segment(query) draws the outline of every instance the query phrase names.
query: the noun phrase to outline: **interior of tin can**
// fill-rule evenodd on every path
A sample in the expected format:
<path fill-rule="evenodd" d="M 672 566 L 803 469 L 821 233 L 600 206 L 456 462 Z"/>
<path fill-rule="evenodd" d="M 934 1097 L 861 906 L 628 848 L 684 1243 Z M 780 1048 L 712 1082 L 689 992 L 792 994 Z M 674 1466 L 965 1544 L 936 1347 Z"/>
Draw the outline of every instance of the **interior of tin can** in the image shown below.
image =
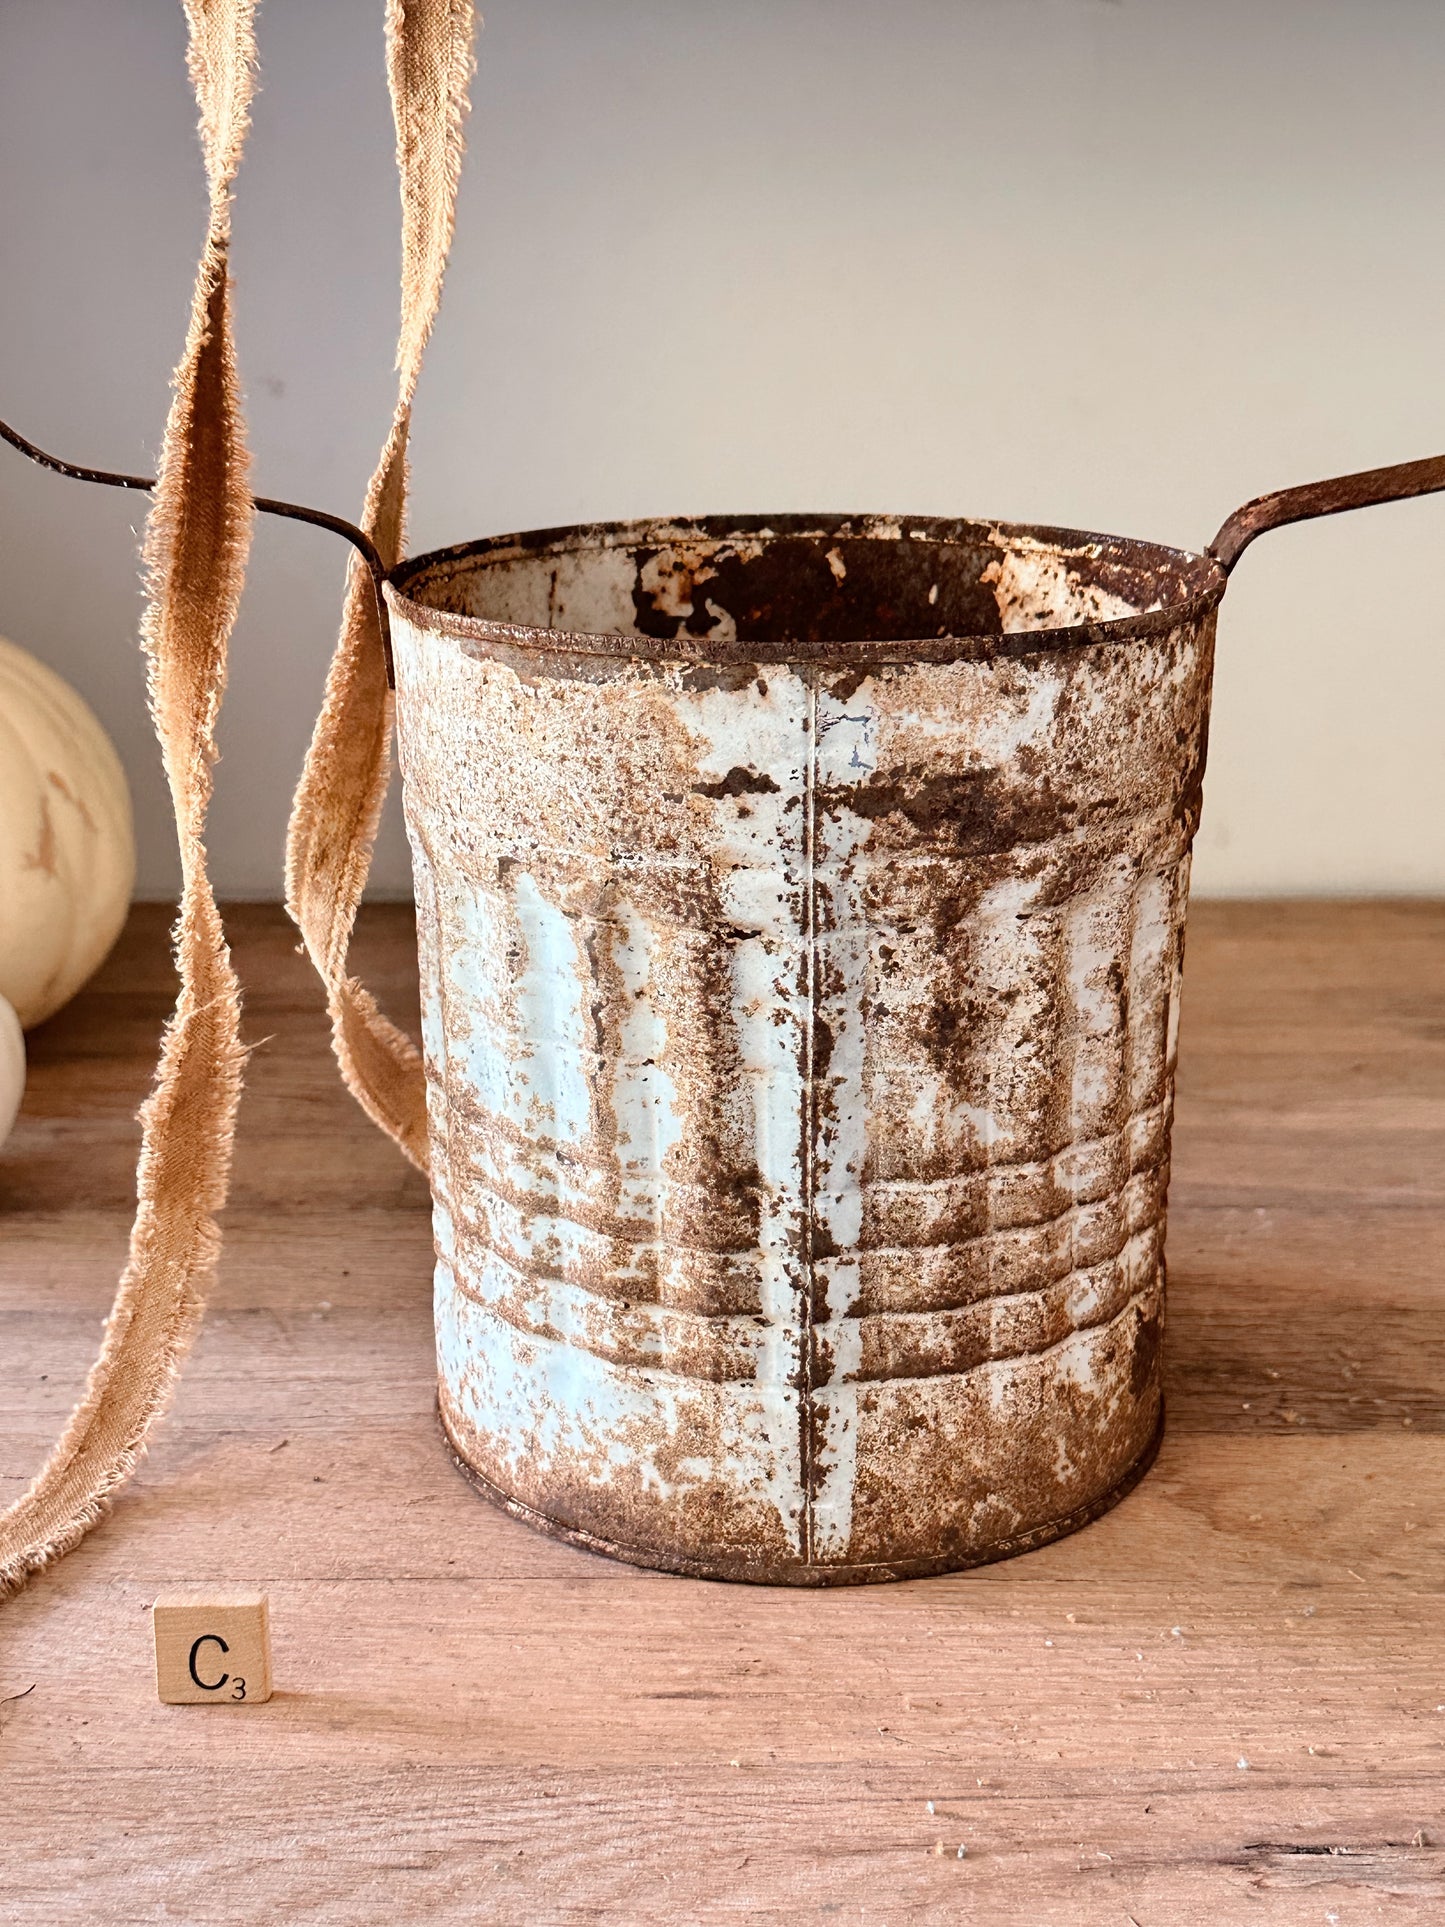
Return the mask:
<path fill-rule="evenodd" d="M 1104 625 L 1154 615 L 1181 620 L 1222 588 L 1222 573 L 1212 558 L 1143 542 L 1076 531 L 932 518 L 797 515 L 615 523 L 500 537 L 415 559 L 392 578 L 403 599 L 452 616 L 510 628 L 629 640 L 683 649 L 702 643 L 712 652 L 736 644 L 795 648 L 1006 636 Z"/>

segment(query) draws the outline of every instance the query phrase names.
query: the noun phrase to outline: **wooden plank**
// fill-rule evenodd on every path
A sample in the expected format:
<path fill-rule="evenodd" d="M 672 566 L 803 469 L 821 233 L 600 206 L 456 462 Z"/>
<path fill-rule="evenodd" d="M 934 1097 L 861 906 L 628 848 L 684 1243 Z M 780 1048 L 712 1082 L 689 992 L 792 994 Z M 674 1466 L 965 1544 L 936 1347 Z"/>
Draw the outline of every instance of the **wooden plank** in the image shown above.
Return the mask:
<path fill-rule="evenodd" d="M 1076 1537 L 995 1569 L 912 1585 L 813 1595 L 697 1584 L 621 1567 L 538 1537 L 479 1501 L 441 1449 L 433 1412 L 427 1192 L 338 1088 L 315 984 L 274 907 L 230 913 L 254 1056 L 223 1275 L 171 1419 L 113 1521 L 0 1615 L 0 1917 L 27 1920 L 762 1921 L 1172 1923 L 1438 1920 L 1445 1897 L 1445 1360 L 1438 1298 L 1445 1247 L 1445 905 L 1198 905 L 1193 916 L 1170 1234 L 1169 1431 L 1157 1469 L 1117 1511 Z M 97 983 L 34 1039 L 25 1117 L 0 1162 L 0 1491 L 17 1491 L 49 1444 L 83 1378 L 124 1247 L 138 1104 L 169 992 L 164 911 L 141 909 Z M 276 1696 L 233 1722 L 154 1702 L 148 1608 L 158 1590 L 200 1583 L 265 1586 L 271 1597 Z M 384 909 L 366 918 L 367 973 L 398 1011 L 415 998 L 407 915 Z"/>
<path fill-rule="evenodd" d="M 1445 1855 L 1392 1836 L 1400 1813 L 1425 1809 L 1419 1787 L 1390 1781 L 1346 1805 L 1328 1789 L 1100 1792 L 1087 1775 L 1036 1793 L 1010 1793 L 933 1764 L 809 1766 L 783 1774 L 748 1763 L 737 1768 L 578 1772 L 562 1769 L 299 1769 L 234 1765 L 193 1767 L 166 1786 L 119 1769 L 110 1783 L 119 1823 L 106 1852 L 94 1847 L 94 1778 L 75 1773 L 58 1793 L 53 1829 L 24 1820 L 14 1842 L 23 1884 L 10 1890 L 20 1919 L 71 1918 L 82 1890 L 96 1920 L 181 1919 L 198 1924 L 262 1918 L 319 1923 L 389 1920 L 546 1922 L 663 1921 L 1003 1923 L 1003 1927 L 1216 1927 L 1246 1920 L 1281 1927 L 1331 1920 L 1366 1927 L 1437 1918 L 1445 1884 Z M 183 1828 L 157 1810 L 168 1796 L 186 1804 Z M 1170 1849 L 1179 1838 L 1199 1843 L 1184 1865 Z M 269 1714 L 225 1723 L 252 1733 Z"/>

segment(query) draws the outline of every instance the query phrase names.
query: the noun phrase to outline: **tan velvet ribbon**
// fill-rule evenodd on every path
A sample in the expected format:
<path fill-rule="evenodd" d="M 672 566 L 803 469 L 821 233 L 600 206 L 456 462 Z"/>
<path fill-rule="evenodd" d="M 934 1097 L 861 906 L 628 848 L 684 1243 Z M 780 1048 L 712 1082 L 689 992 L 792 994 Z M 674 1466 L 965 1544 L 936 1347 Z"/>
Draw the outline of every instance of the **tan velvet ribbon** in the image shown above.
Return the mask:
<path fill-rule="evenodd" d="M 244 143 L 255 79 L 254 0 L 184 0 L 210 198 L 209 221 L 145 539 L 148 603 L 143 626 L 150 704 L 175 809 L 183 882 L 174 944 L 180 988 L 145 1107 L 130 1252 L 86 1389 L 52 1454 L 24 1496 L 0 1516 L 0 1599 L 72 1548 L 105 1513 L 111 1496 L 136 1467 L 196 1331 L 220 1252 L 217 1216 L 226 1199 L 243 1062 L 239 991 L 206 868 L 204 834 L 229 641 L 242 592 L 254 514 L 231 324 L 230 193 Z M 328 991 L 337 1057 L 357 1098 L 421 1167 L 426 1161 L 423 1087 L 418 1054 L 344 968 L 388 774 L 391 710 L 369 585 L 353 573 L 324 705 L 297 796 L 288 847 L 288 901 Z M 470 0 L 388 0 L 387 48 L 403 199 L 402 315 L 397 408 L 364 511 L 368 528 L 389 565 L 399 558 L 403 530 L 407 428 L 420 362 L 436 313 L 453 221 L 474 24 Z"/>

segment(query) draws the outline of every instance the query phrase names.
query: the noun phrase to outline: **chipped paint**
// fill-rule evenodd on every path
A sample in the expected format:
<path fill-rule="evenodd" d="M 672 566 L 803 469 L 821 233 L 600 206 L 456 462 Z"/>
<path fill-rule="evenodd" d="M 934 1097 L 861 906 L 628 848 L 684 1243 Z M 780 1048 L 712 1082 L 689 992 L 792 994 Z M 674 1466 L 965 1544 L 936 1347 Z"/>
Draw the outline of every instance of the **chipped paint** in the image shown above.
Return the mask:
<path fill-rule="evenodd" d="M 438 1353 L 443 1417 L 459 1455 L 491 1492 L 535 1522 L 644 1563 L 750 1579 L 826 1584 L 962 1566 L 1056 1536 L 1105 1507 L 1145 1463 L 1158 1433 L 1164 1208 L 1188 852 L 1199 810 L 1217 588 L 1213 563 L 1140 545 L 914 519 L 794 518 L 739 525 L 655 523 L 509 539 L 409 565 L 392 603 L 402 765 L 416 876 L 436 1208 Z"/>

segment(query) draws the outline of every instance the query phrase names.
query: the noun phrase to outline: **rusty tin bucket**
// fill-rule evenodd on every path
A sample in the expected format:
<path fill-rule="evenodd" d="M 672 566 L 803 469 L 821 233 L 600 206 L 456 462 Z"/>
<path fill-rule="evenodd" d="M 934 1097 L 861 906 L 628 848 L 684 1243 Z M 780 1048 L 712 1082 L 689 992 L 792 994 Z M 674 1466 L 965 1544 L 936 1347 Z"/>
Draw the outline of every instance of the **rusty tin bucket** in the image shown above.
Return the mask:
<path fill-rule="evenodd" d="M 1445 487 L 1445 457 L 1264 497 L 1237 513 L 1204 553 L 1048 527 L 824 514 L 611 524 L 492 539 L 406 561 L 387 578 L 365 537 L 334 517 L 262 502 L 348 534 L 372 567 L 394 669 L 406 816 L 414 859 L 435 1204 L 435 1301 L 442 1421 L 459 1461 L 486 1493 L 535 1526 L 633 1562 L 701 1576 L 811 1586 L 905 1577 L 974 1565 L 1043 1544 L 1104 1512 L 1143 1474 L 1160 1440 L 1165 1208 L 1188 865 L 1201 802 L 1217 608 L 1233 563 L 1254 534 L 1277 524 Z"/>
<path fill-rule="evenodd" d="M 911 518 L 789 515 L 577 527 L 476 543 L 405 563 L 389 583 L 404 795 L 416 882 L 435 1200 L 441 1419 L 459 1459 L 486 1491 L 531 1524 L 626 1559 L 703 1576 L 805 1584 L 849 1583 L 960 1568 L 1042 1544 L 1103 1512 L 1145 1471 L 1160 1438 L 1165 1206 L 1188 867 L 1201 801 L 1217 607 L 1233 560 L 1259 527 L 1340 506 L 1326 487 L 1251 506 L 1202 555 L 1059 529 Z M 1351 502 L 1445 485 L 1439 462 L 1342 484 Z"/>

